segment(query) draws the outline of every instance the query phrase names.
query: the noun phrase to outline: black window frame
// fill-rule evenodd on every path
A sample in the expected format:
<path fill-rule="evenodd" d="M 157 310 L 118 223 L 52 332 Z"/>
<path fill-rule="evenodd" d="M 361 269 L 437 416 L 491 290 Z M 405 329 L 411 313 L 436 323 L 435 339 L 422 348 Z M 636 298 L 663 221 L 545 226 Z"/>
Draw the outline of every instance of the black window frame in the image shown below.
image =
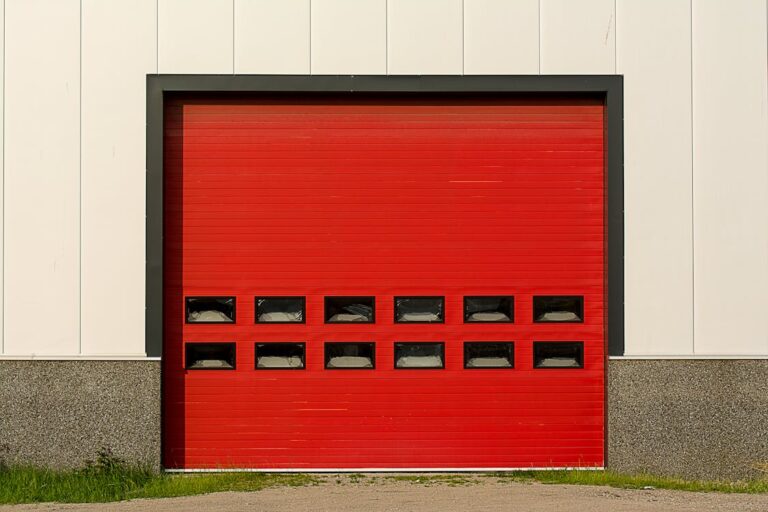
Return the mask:
<path fill-rule="evenodd" d="M 446 343 L 443 341 L 397 341 L 393 343 L 393 369 L 398 370 L 444 370 L 446 367 L 446 352 L 445 347 Z M 398 346 L 402 346 L 405 345 L 432 345 L 441 347 L 441 357 L 442 365 L 438 367 L 437 366 L 431 367 L 409 367 L 397 366 L 398 357 L 397 356 L 397 352 Z"/>
<path fill-rule="evenodd" d="M 515 323 L 515 295 L 469 295 L 463 297 L 463 305 L 462 309 L 463 323 L 468 324 L 511 324 Z M 509 299 L 510 303 L 509 320 L 501 320 L 485 321 L 469 320 L 467 312 L 467 299 L 481 299 L 483 298 Z"/>
<path fill-rule="evenodd" d="M 272 370 L 287 371 L 306 370 L 307 365 L 306 358 L 306 342 L 273 341 L 258 341 L 254 343 L 254 370 L 259 371 L 274 371 Z M 302 366 L 298 367 L 258 367 L 258 349 L 260 345 L 284 345 L 301 346 L 301 356 Z"/>
<path fill-rule="evenodd" d="M 585 295 L 534 295 L 532 298 L 532 309 L 533 323 L 540 324 L 581 324 L 585 322 L 584 308 L 585 306 Z M 575 299 L 579 301 L 579 308 L 577 314 L 579 316 L 579 320 L 567 320 L 563 321 L 543 320 L 538 320 L 537 315 L 536 299 L 567 299 L 571 300 Z"/>
<path fill-rule="evenodd" d="M 184 298 L 185 324 L 191 325 L 200 324 L 236 324 L 237 320 L 237 296 L 229 296 L 189 295 L 190 296 L 185 295 Z M 217 299 L 232 299 L 232 321 L 189 321 L 189 299 L 208 299 L 212 300 Z"/>
<path fill-rule="evenodd" d="M 432 296 L 410 295 L 404 296 L 393 296 L 393 323 L 398 324 L 444 324 L 446 316 L 446 300 L 445 296 Z M 406 321 L 398 320 L 398 315 L 397 302 L 402 299 L 441 299 L 441 316 L 440 320 L 432 321 Z"/>
<path fill-rule="evenodd" d="M 329 370 L 333 371 L 340 370 L 345 371 L 349 370 L 366 371 L 375 370 L 377 366 L 376 359 L 376 342 L 372 341 L 325 341 L 323 344 L 323 366 L 324 370 Z M 328 367 L 329 360 L 328 351 L 329 346 L 338 346 L 341 345 L 371 345 L 371 367 Z"/>
<path fill-rule="evenodd" d="M 237 342 L 221 341 L 203 341 L 201 342 L 184 342 L 184 371 L 233 371 L 237 369 Z M 231 350 L 232 364 L 231 368 L 222 367 L 200 368 L 191 368 L 189 363 L 190 359 L 190 352 L 193 347 L 198 346 L 228 346 Z"/>
<path fill-rule="evenodd" d="M 254 296 L 254 324 L 306 324 L 306 296 L 268 296 Z M 258 301 L 264 299 L 297 299 L 301 301 L 302 321 L 259 321 Z"/>
<path fill-rule="evenodd" d="M 323 316 L 324 324 L 334 325 L 341 324 L 364 325 L 376 324 L 376 296 L 364 296 L 356 295 L 352 296 L 338 295 L 332 295 L 330 296 L 324 296 L 323 307 Z M 370 299 L 372 310 L 371 320 L 367 321 L 330 321 L 329 319 L 328 310 L 329 302 L 334 299 Z"/>
<path fill-rule="evenodd" d="M 533 342 L 532 353 L 532 368 L 535 370 L 575 370 L 584 369 L 585 365 L 585 350 L 584 341 L 566 340 L 538 340 Z M 579 347 L 579 352 L 580 360 L 577 360 L 579 366 L 558 367 L 552 366 L 549 367 L 537 366 L 536 362 L 537 358 L 537 347 L 544 345 L 574 345 Z"/>
<path fill-rule="evenodd" d="M 467 370 L 515 370 L 515 341 L 463 341 L 463 367 Z M 468 348 L 472 345 L 482 345 L 484 344 L 502 344 L 509 345 L 510 353 L 510 366 L 486 366 L 482 367 L 474 366 L 468 366 Z"/>

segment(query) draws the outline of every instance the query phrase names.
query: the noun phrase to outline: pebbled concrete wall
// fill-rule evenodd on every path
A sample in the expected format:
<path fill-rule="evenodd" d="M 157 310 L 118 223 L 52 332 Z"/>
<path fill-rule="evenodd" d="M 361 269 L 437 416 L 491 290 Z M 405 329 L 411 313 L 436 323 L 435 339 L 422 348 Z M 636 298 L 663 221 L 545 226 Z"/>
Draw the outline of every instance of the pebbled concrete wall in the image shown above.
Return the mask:
<path fill-rule="evenodd" d="M 766 475 L 759 465 L 768 463 L 768 360 L 610 360 L 609 366 L 608 413 L 608 468 L 625 473 L 647 473 L 703 479 L 743 479 Z M 56 468 L 80 467 L 103 447 L 131 462 L 160 468 L 161 418 L 160 383 L 161 365 L 160 361 L 10 361 L 0 361 L 0 463 L 31 464 Z"/>
<path fill-rule="evenodd" d="M 5 360 L 0 363 L 0 463 L 33 465 L 60 468 L 82 467 L 88 459 L 94 459 L 101 448 L 108 448 L 116 455 L 132 463 L 145 464 L 160 469 L 161 416 L 160 361 L 23 361 Z"/>
<path fill-rule="evenodd" d="M 609 365 L 608 414 L 608 468 L 629 474 L 641 472 L 698 479 L 744 479 L 765 476 L 768 471 L 768 360 L 610 360 Z"/>

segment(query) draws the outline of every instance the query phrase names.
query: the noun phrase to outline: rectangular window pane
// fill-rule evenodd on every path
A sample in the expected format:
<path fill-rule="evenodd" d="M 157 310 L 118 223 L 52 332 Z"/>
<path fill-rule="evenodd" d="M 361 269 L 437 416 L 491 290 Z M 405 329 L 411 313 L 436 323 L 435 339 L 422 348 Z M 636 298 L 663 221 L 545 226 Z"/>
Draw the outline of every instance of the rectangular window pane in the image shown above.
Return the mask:
<path fill-rule="evenodd" d="M 394 344 L 394 352 L 395 368 L 402 369 L 437 369 L 444 368 L 444 343 L 440 342 L 403 342 Z"/>
<path fill-rule="evenodd" d="M 257 323 L 305 323 L 305 297 L 255 297 L 255 317 Z"/>
<path fill-rule="evenodd" d="M 394 297 L 395 309 L 395 323 L 440 323 L 444 322 L 444 297 Z"/>
<path fill-rule="evenodd" d="M 514 342 L 465 342 L 464 347 L 464 367 L 468 369 L 481 368 L 514 368 Z"/>
<path fill-rule="evenodd" d="M 277 342 L 269 342 L 267 343 L 257 343 L 255 347 L 256 369 L 305 369 L 305 343 Z"/>
<path fill-rule="evenodd" d="M 235 297 L 185 297 L 186 323 L 235 323 Z"/>
<path fill-rule="evenodd" d="M 583 368 L 583 342 L 534 342 L 534 368 Z"/>
<path fill-rule="evenodd" d="M 477 322 L 498 323 L 513 322 L 514 318 L 514 297 L 510 296 L 468 296 L 464 298 L 464 322 Z"/>
<path fill-rule="evenodd" d="M 186 369 L 191 370 L 216 369 L 217 370 L 233 370 L 236 366 L 236 347 L 235 343 L 187 343 L 185 349 Z"/>
<path fill-rule="evenodd" d="M 375 323 L 375 298 L 370 296 L 368 297 L 325 297 L 325 323 Z"/>
<path fill-rule="evenodd" d="M 371 369 L 375 368 L 375 344 L 367 342 L 327 342 L 325 345 L 325 369 Z"/>
<path fill-rule="evenodd" d="M 583 322 L 583 296 L 533 296 L 533 307 L 534 313 L 533 320 L 540 323 L 549 322 L 578 323 Z"/>

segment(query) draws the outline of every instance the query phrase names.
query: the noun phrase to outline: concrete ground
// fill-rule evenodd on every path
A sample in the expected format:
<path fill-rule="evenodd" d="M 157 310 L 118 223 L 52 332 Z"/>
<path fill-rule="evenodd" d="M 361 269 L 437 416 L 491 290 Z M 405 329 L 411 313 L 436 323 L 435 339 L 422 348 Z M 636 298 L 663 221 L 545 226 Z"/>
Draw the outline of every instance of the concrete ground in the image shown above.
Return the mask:
<path fill-rule="evenodd" d="M 199 496 L 85 505 L 51 504 L 0 506 L 0 512 L 62 511 L 105 512 L 228 512 L 243 511 L 276 512 L 330 511 L 402 512 L 411 511 L 436 512 L 452 511 L 493 512 L 503 511 L 550 512 L 588 511 L 595 512 L 721 512 L 768 512 L 768 495 L 727 494 L 656 490 L 626 490 L 603 487 L 517 483 L 491 478 L 473 478 L 467 483 L 418 483 L 381 477 L 359 479 L 346 476 L 326 475 L 319 485 L 295 488 L 281 487 L 246 493 L 219 493 Z"/>

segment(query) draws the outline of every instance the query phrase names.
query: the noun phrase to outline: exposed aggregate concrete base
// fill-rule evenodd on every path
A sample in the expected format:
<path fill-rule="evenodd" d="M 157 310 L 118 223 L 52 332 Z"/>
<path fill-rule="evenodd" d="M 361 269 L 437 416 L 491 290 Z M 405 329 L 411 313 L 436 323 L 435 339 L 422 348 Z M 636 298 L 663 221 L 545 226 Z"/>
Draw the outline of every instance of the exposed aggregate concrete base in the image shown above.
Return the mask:
<path fill-rule="evenodd" d="M 61 468 L 81 467 L 86 461 L 95 459 L 99 450 L 107 448 L 115 455 L 133 463 L 146 464 L 156 468 L 160 467 L 160 361 L 16 361 L 0 360 L 0 462 Z"/>
<path fill-rule="evenodd" d="M 613 360 L 609 362 L 608 441 L 608 466 L 615 471 L 633 473 L 641 472 L 698 479 L 746 479 L 768 475 L 768 360 Z"/>

